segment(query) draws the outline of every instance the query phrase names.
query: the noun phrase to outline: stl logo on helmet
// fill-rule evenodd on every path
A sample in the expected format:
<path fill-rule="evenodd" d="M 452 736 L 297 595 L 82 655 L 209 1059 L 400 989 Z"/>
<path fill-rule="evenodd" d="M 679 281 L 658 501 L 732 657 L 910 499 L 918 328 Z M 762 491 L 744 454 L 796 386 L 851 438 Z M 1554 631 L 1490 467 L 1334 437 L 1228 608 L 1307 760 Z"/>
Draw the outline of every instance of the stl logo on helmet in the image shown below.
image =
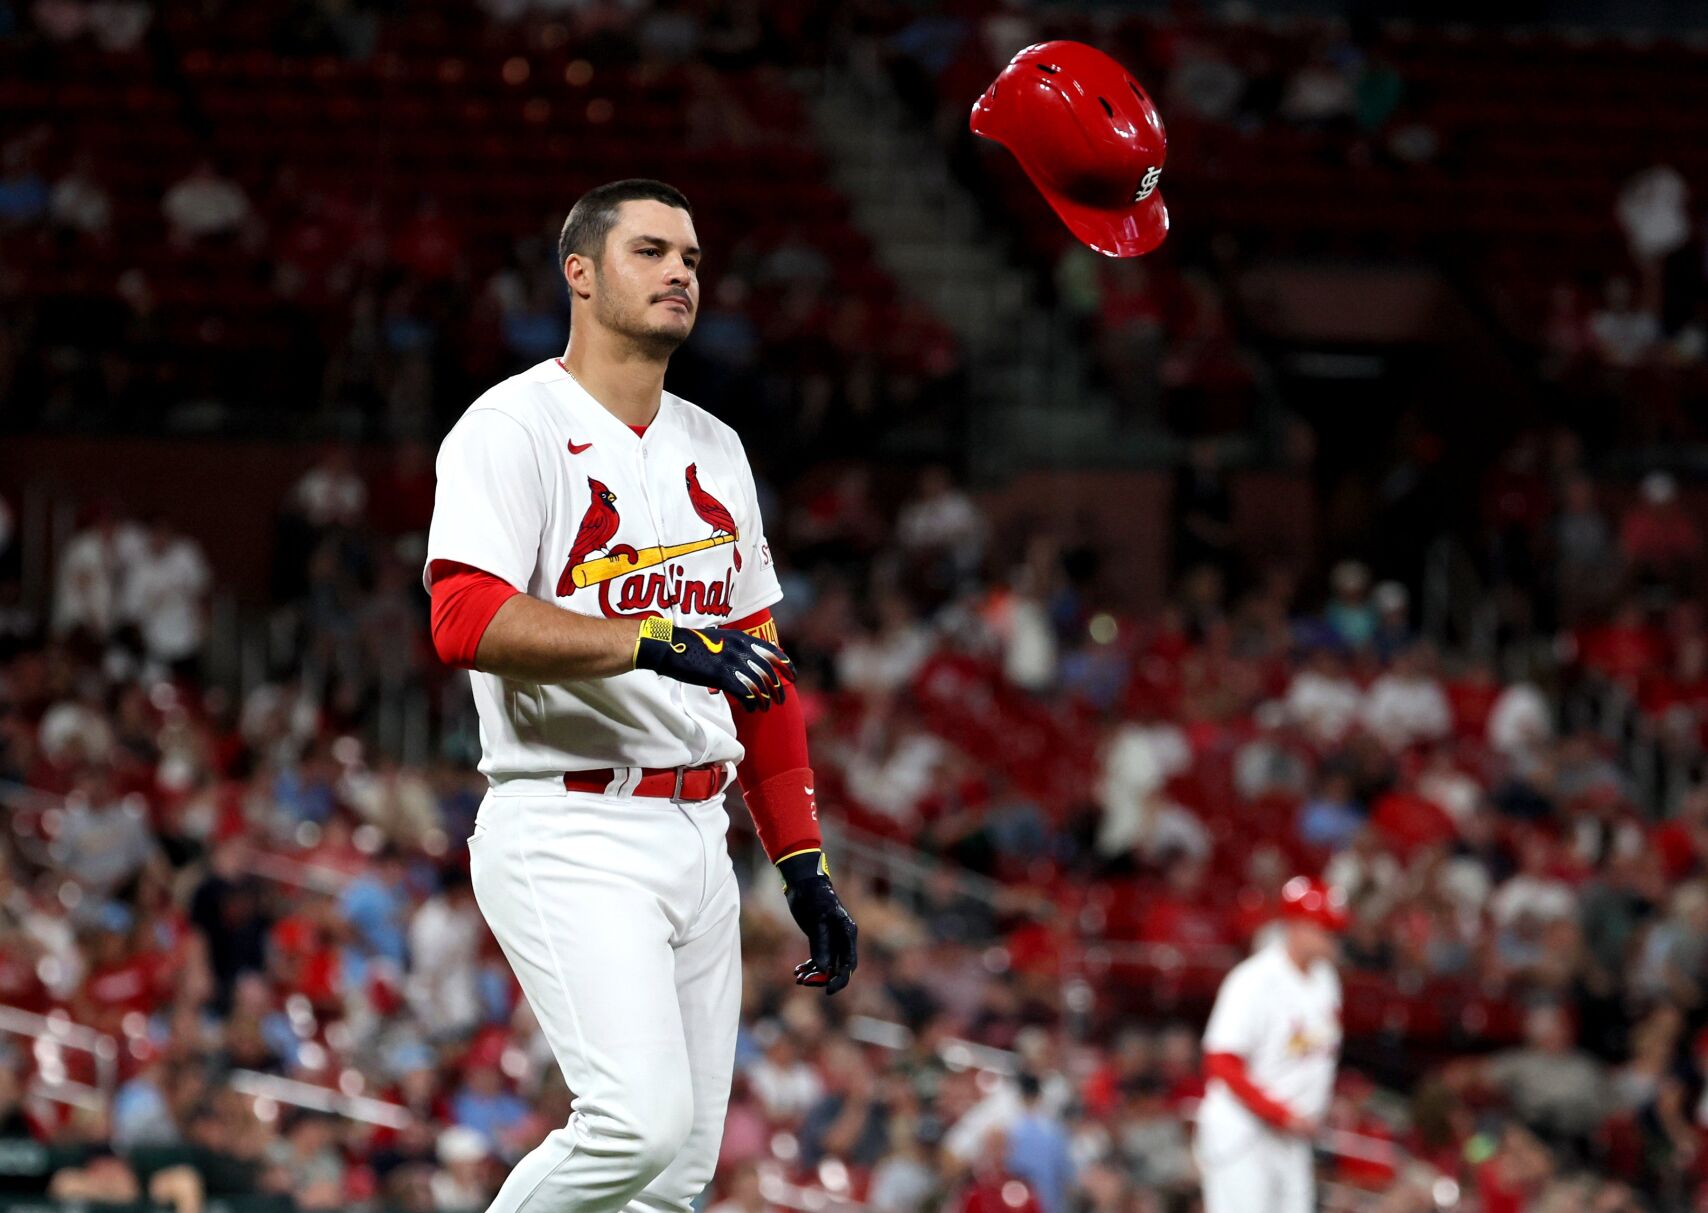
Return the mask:
<path fill-rule="evenodd" d="M 1135 204 L 1148 198 L 1155 190 L 1159 181 L 1162 170 L 1160 166 L 1151 166 L 1142 176 L 1139 186 L 1132 199 Z"/>

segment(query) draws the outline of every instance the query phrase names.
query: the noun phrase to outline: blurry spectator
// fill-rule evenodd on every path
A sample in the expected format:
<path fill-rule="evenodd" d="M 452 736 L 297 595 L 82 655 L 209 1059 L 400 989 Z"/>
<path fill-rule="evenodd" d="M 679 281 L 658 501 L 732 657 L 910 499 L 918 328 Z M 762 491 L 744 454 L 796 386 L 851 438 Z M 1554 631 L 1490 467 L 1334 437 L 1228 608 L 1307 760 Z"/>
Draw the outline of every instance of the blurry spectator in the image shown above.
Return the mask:
<path fill-rule="evenodd" d="M 137 1073 L 122 1085 L 115 1094 L 112 1115 L 112 1141 L 116 1149 L 128 1152 L 139 1146 L 170 1145 L 182 1140 L 168 1099 L 168 1087 L 171 1077 L 163 1060 L 156 1054 L 146 1060 Z"/>
<path fill-rule="evenodd" d="M 847 1040 L 835 1039 L 827 1044 L 821 1063 L 825 1079 L 825 1092 L 804 1117 L 799 1128 L 801 1158 L 810 1167 L 825 1158 L 836 1158 L 853 1167 L 870 1168 L 880 1160 L 888 1146 L 888 1108 L 880 1098 L 879 1081 L 858 1046 Z"/>
<path fill-rule="evenodd" d="M 1630 368 L 1641 362 L 1659 338 L 1658 318 L 1650 311 L 1639 307 L 1635 302 L 1633 289 L 1629 280 L 1622 277 L 1614 277 L 1607 282 L 1603 307 L 1592 315 L 1590 325 L 1598 353 L 1603 362 L 1615 368 Z"/>
<path fill-rule="evenodd" d="M 13 1141 L 34 1137 L 34 1132 L 28 1118 L 23 1109 L 24 1094 L 14 1062 L 9 1059 L 0 1064 L 0 1141 Z"/>
<path fill-rule="evenodd" d="M 455 864 L 444 871 L 441 890 L 423 903 L 410 920 L 408 942 L 410 965 L 407 996 L 424 1029 L 432 1036 L 454 1038 L 472 1030 L 479 1022 L 481 1007 L 477 985 L 476 958 L 485 929 L 465 871 Z"/>
<path fill-rule="evenodd" d="M 1410 621 L 1410 594 L 1404 585 L 1394 581 L 1385 581 L 1375 586 L 1370 599 L 1375 615 L 1372 637 L 1373 647 L 1378 658 L 1386 662 L 1411 647 L 1417 640 Z"/>
<path fill-rule="evenodd" d="M 1327 50 L 1320 50 L 1295 72 L 1287 84 L 1281 103 L 1281 116 L 1294 123 L 1307 126 L 1325 126 L 1352 113 L 1354 106 L 1354 93 L 1347 75 Z"/>
<path fill-rule="evenodd" d="M 1684 246 L 1690 237 L 1689 190 L 1684 178 L 1671 166 L 1657 165 L 1632 176 L 1621 189 L 1616 204 L 1616 212 L 1633 257 L 1639 264 L 1658 262 Z"/>
<path fill-rule="evenodd" d="M 794 1124 L 823 1095 L 823 1085 L 815 1068 L 800 1057 L 796 1042 L 789 1032 L 773 1021 L 761 1025 L 761 1030 L 770 1037 L 764 1045 L 764 1055 L 748 1070 L 748 1078 L 767 1115 L 775 1124 Z"/>
<path fill-rule="evenodd" d="M 1324 612 L 1324 621 L 1342 646 L 1354 652 L 1366 650 L 1374 639 L 1377 623 L 1376 609 L 1370 598 L 1370 576 L 1368 568 L 1362 562 L 1347 560 L 1336 564 L 1331 573 L 1332 598 Z"/>
<path fill-rule="evenodd" d="M 98 900 L 122 891 L 159 852 L 140 797 L 120 795 L 109 770 L 94 768 L 80 781 L 77 790 L 69 799 L 56 839 L 61 868 L 80 884 L 86 895 Z"/>
<path fill-rule="evenodd" d="M 1666 917 L 1655 923 L 1644 939 L 1631 971 L 1631 983 L 1635 990 L 1657 999 L 1671 999 L 1686 1007 L 1702 1006 L 1708 978 L 1708 883 L 1699 878 L 1675 888 L 1671 894 Z"/>
<path fill-rule="evenodd" d="M 934 643 L 931 631 L 919 620 L 911 602 L 898 592 L 878 595 L 875 607 L 877 627 L 870 633 L 852 638 L 837 656 L 836 668 L 839 683 L 847 690 L 884 694 L 902 691 L 908 686 L 930 653 Z"/>
<path fill-rule="evenodd" d="M 725 1193 L 724 1198 L 709 1207 L 708 1213 L 771 1213 L 772 1207 L 763 1197 L 758 1169 L 751 1164 L 745 1164 L 734 1169 L 720 1186 Z M 878 1204 L 874 1198 L 874 1209 L 884 1209 L 888 1213 L 905 1213 L 900 1208 Z"/>
<path fill-rule="evenodd" d="M 1495 1213 L 1523 1213 L 1536 1202 L 1554 1176 L 1554 1160 L 1542 1142 L 1523 1124 L 1513 1121 L 1496 1129 L 1494 1148 L 1475 1171 L 1475 1189 L 1483 1209 Z"/>
<path fill-rule="evenodd" d="M 51 221 L 59 228 L 78 235 L 95 239 L 103 239 L 110 235 L 112 216 L 112 199 L 96 175 L 93 156 L 79 155 L 69 170 L 54 183 L 48 204 Z"/>
<path fill-rule="evenodd" d="M 1210 42 L 1190 42 L 1183 47 L 1167 83 L 1167 90 L 1172 101 L 1202 118 L 1214 121 L 1226 121 L 1232 118 L 1247 85 L 1243 73 Z"/>
<path fill-rule="evenodd" d="M 1490 900 L 1488 908 L 1494 923 L 1508 928 L 1523 919 L 1543 922 L 1570 918 L 1577 912 L 1577 902 L 1571 887 L 1554 873 L 1555 853 L 1548 837 L 1533 829 L 1519 843 L 1520 869 L 1501 885 Z"/>
<path fill-rule="evenodd" d="M 125 580 L 141 554 L 146 541 L 139 527 L 119 520 L 109 507 L 97 511 L 90 525 L 71 540 L 60 557 L 56 575 L 52 625 L 56 635 L 82 634 L 101 642 L 110 636 L 120 621 Z"/>
<path fill-rule="evenodd" d="M 1044 1209 L 1029 1186 L 1009 1173 L 1004 1165 L 1005 1155 L 1003 1134 L 993 1131 L 973 1163 L 970 1181 L 959 1203 L 959 1213 L 1044 1213 Z"/>
<path fill-rule="evenodd" d="M 152 1173 L 145 1189 L 131 1165 L 106 1146 L 97 1146 L 79 1165 L 66 1167 L 54 1172 L 49 1181 L 47 1194 L 57 1202 L 92 1202 L 103 1205 L 133 1205 L 141 1200 L 145 1191 L 150 1202 L 170 1209 L 175 1213 L 201 1213 L 203 1206 L 203 1184 L 194 1169 L 183 1165 L 167 1167 Z"/>
<path fill-rule="evenodd" d="M 1173 567 L 1178 575 L 1202 565 L 1208 565 L 1226 575 L 1231 574 L 1235 556 L 1232 496 L 1219 444 L 1212 439 L 1200 439 L 1189 445 L 1187 462 L 1177 475 L 1174 499 L 1175 518 Z"/>
<path fill-rule="evenodd" d="M 1339 850 L 1351 842 L 1365 823 L 1365 814 L 1354 796 L 1351 779 L 1343 772 L 1330 772 L 1326 774 L 1318 790 L 1299 810 L 1297 829 L 1299 840 L 1309 846 Z"/>
<path fill-rule="evenodd" d="M 1139 1073 L 1124 1079 L 1120 1086 L 1121 1102 L 1112 1126 L 1113 1142 L 1117 1156 L 1126 1164 L 1135 1180 L 1147 1188 L 1164 1192 L 1185 1190 L 1193 1180 L 1194 1170 L 1185 1124 L 1168 1100 L 1167 1082 L 1157 1073 Z"/>
<path fill-rule="evenodd" d="M 115 741 L 112 725 L 105 712 L 99 681 L 86 677 L 77 689 L 77 697 L 57 701 L 44 712 L 37 726 L 36 742 L 42 758 L 65 773 L 68 781 L 86 775 L 85 766 L 98 766 L 110 762 Z M 68 786 L 56 790 L 70 790 Z"/>
<path fill-rule="evenodd" d="M 1608 1077 L 1602 1063 L 1573 1046 L 1571 1024 L 1565 1012 L 1556 1005 L 1542 1005 L 1531 1010 L 1526 1019 L 1524 1046 L 1503 1051 L 1484 1061 L 1466 1064 L 1460 1072 L 1499 1091 L 1528 1128 L 1550 1138 L 1582 1142 L 1595 1130 L 1609 1109 Z"/>
<path fill-rule="evenodd" d="M 1543 323 L 1543 339 L 1545 350 L 1544 373 L 1557 379 L 1577 368 L 1593 352 L 1594 344 L 1590 313 L 1583 293 L 1579 287 L 1569 282 L 1562 282 L 1554 287 L 1550 294 L 1549 311 Z"/>
<path fill-rule="evenodd" d="M 1405 82 L 1391 63 L 1383 59 L 1373 57 L 1365 61 L 1354 88 L 1356 121 L 1361 132 L 1372 133 L 1381 130 L 1389 121 L 1401 104 L 1405 91 Z"/>
<path fill-rule="evenodd" d="M 355 469 L 352 451 L 342 446 L 328 447 L 317 463 L 310 468 L 293 487 L 291 502 L 313 528 L 322 529 L 337 526 L 355 526 L 361 519 L 367 503 L 367 487 Z"/>
<path fill-rule="evenodd" d="M 440 1166 L 431 1179 L 433 1207 L 438 1213 L 468 1213 L 486 1208 L 496 1191 L 496 1185 L 491 1182 L 491 1154 L 486 1139 L 476 1130 L 455 1125 L 440 1134 L 435 1154 Z"/>
<path fill-rule="evenodd" d="M 1249 801 L 1269 796 L 1300 797 L 1306 792 L 1311 778 L 1311 766 L 1307 747 L 1290 720 L 1285 706 L 1276 700 L 1258 705 L 1253 714 L 1253 722 L 1259 730 L 1258 735 L 1240 746 L 1233 759 L 1234 785 L 1242 799 Z"/>
<path fill-rule="evenodd" d="M 259 883 L 247 870 L 249 847 L 242 838 L 222 841 L 213 851 L 208 873 L 190 898 L 188 917 L 208 942 L 209 959 L 219 991 L 217 1006 L 227 1007 L 236 981 L 241 974 L 258 972 L 264 967 L 267 919 Z"/>
<path fill-rule="evenodd" d="M 134 558 L 124 586 L 122 615 L 139 630 L 148 659 L 179 674 L 194 672 L 204 644 L 207 612 L 206 600 L 212 581 L 210 569 L 197 542 L 176 530 L 165 518 L 156 516 L 149 525 L 145 542 Z"/>
<path fill-rule="evenodd" d="M 791 226 L 780 240 L 760 259 L 755 276 L 759 285 L 775 285 L 817 287 L 827 282 L 832 273 L 829 261 L 807 237 L 800 226 Z"/>
<path fill-rule="evenodd" d="M 930 1202 L 941 1182 L 928 1149 L 935 1141 L 935 1126 L 898 1118 L 892 1125 L 892 1150 L 874 1169 L 866 1200 L 875 1213 L 928 1213 Z"/>
<path fill-rule="evenodd" d="M 896 537 L 903 547 L 913 556 L 944 562 L 952 569 L 956 580 L 976 570 L 982 562 L 987 529 L 985 520 L 972 499 L 955 485 L 947 469 L 933 465 L 921 474 L 916 495 L 902 506 L 896 521 Z"/>
<path fill-rule="evenodd" d="M 1619 568 L 1611 525 L 1597 503 L 1594 482 L 1586 475 L 1576 472 L 1565 479 L 1560 509 L 1553 525 L 1555 578 L 1562 621 L 1571 625 L 1604 605 Z"/>
<path fill-rule="evenodd" d="M 0 229 L 23 226 L 35 223 L 47 213 L 50 197 L 48 184 L 36 167 L 37 140 L 30 135 L 12 140 L 0 149 Z"/>
<path fill-rule="evenodd" d="M 1552 739 L 1554 729 L 1552 713 L 1547 700 L 1539 688 L 1529 682 L 1514 682 L 1502 690 L 1490 711 L 1487 727 L 1487 740 L 1490 747 L 1498 753 L 1524 766 L 1534 761 L 1546 743 Z"/>
<path fill-rule="evenodd" d="M 1068 1197 L 1074 1185 L 1076 1167 L 1070 1151 L 1068 1134 L 1058 1115 L 1043 1107 L 1041 1083 L 1035 1074 L 1022 1071 L 1017 1080 L 1021 1111 L 1007 1129 L 1007 1171 L 1029 1185 L 1044 1213 L 1068 1213 Z"/>
<path fill-rule="evenodd" d="M 405 866 L 401 855 L 392 849 L 379 854 L 345 889 L 339 901 L 340 916 L 353 928 L 357 940 L 368 954 L 403 964 L 406 959 L 407 915 L 409 908 Z"/>
<path fill-rule="evenodd" d="M 413 215 L 400 229 L 393 242 L 391 252 L 393 260 L 422 282 L 433 282 L 454 277 L 459 272 L 462 254 L 461 238 L 434 198 L 429 197 L 419 200 Z"/>
<path fill-rule="evenodd" d="M 1286 706 L 1293 719 L 1298 722 L 1312 741 L 1320 745 L 1332 745 L 1343 739 L 1359 717 L 1362 707 L 1362 693 L 1346 671 L 1346 664 L 1340 651 L 1328 644 L 1320 644 L 1312 650 L 1304 666 L 1292 678 L 1285 697 Z"/>
<path fill-rule="evenodd" d="M 495 1062 L 480 1058 L 468 1062 L 463 1086 L 452 1096 L 450 1103 L 451 1118 L 457 1124 L 477 1131 L 495 1152 L 504 1149 L 510 1134 L 525 1118 L 529 1110 L 525 1100 L 507 1088 L 503 1075 Z"/>
<path fill-rule="evenodd" d="M 1041 539 L 1029 547 L 1028 560 L 1015 571 L 1011 586 L 993 588 L 978 605 L 979 621 L 999 647 L 1002 672 L 1007 683 L 1041 695 L 1056 686 L 1060 649 L 1047 607 L 1054 549 L 1049 540 Z"/>
<path fill-rule="evenodd" d="M 1703 547 L 1701 533 L 1694 519 L 1679 500 L 1676 482 L 1667 472 L 1653 472 L 1643 478 L 1638 500 L 1629 507 L 1621 519 L 1619 545 L 1629 572 L 1638 585 L 1665 588 L 1686 594 L 1695 587 L 1699 574 Z"/>
<path fill-rule="evenodd" d="M 169 225 L 172 242 L 181 247 L 206 238 L 236 235 L 251 221 L 253 211 L 247 195 L 237 183 L 219 173 L 212 161 L 202 160 L 187 175 L 169 188 L 162 199 L 162 211 Z"/>
<path fill-rule="evenodd" d="M 1119 726 L 1105 742 L 1095 794 L 1102 813 L 1095 845 L 1100 856 L 1111 859 L 1131 853 L 1153 861 L 1168 853 L 1206 856 L 1211 844 L 1203 826 L 1189 811 L 1169 799 L 1164 788 L 1171 777 L 1184 771 L 1189 758 L 1177 730 L 1167 726 L 1147 727 L 1136 722 Z"/>
<path fill-rule="evenodd" d="M 1396 655 L 1390 669 L 1372 683 L 1364 698 L 1361 715 L 1364 726 L 1391 750 L 1401 750 L 1420 742 L 1441 740 L 1451 733 L 1453 724 L 1447 697 L 1431 669 L 1432 653 L 1422 646 L 1414 646 Z"/>
<path fill-rule="evenodd" d="M 271 1171 L 270 1188 L 275 1191 L 290 1194 L 300 1209 L 332 1211 L 343 1206 L 346 1165 L 337 1148 L 338 1122 L 328 1114 L 312 1111 L 298 1111 L 290 1116 L 279 1138 L 268 1146 L 266 1159 Z"/>

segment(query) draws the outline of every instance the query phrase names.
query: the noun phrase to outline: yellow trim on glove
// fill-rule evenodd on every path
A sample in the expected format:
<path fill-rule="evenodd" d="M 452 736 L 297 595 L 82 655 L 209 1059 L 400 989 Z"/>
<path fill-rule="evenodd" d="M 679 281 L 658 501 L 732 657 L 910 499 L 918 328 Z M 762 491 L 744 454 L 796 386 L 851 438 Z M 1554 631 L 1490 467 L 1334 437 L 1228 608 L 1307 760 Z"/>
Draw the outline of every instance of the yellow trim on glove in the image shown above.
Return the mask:
<path fill-rule="evenodd" d="M 669 620 L 659 616 L 650 616 L 642 620 L 637 636 L 631 662 L 631 666 L 638 666 L 638 659 L 642 642 L 650 639 L 670 644 L 673 640 L 674 625 Z"/>

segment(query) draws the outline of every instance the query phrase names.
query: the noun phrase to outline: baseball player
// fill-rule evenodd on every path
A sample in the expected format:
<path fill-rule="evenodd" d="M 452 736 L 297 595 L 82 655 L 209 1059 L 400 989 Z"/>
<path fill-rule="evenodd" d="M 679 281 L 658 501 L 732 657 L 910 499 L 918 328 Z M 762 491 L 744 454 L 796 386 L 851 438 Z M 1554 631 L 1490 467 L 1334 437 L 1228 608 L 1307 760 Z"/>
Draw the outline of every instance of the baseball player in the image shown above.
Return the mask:
<path fill-rule="evenodd" d="M 571 1119 L 516 1165 L 490 1209 L 547 1213 L 688 1210 L 713 1175 L 732 1074 L 740 996 L 738 889 L 725 843 L 724 790 L 737 779 L 811 952 L 795 979 L 837 993 L 856 967 L 856 928 L 831 885 L 821 846 L 803 719 L 786 687 L 794 676 L 767 609 L 781 597 L 742 443 L 728 426 L 662 388 L 669 356 L 691 333 L 699 299 L 700 250 L 687 198 L 662 182 L 628 179 L 592 190 L 574 205 L 562 230 L 558 258 L 571 295 L 571 330 L 566 353 L 502 381 L 475 401 L 442 442 L 424 579 L 431 593 L 434 642 L 444 660 L 471 670 L 489 787 L 469 843 L 473 889 L 575 1096 Z"/>
<path fill-rule="evenodd" d="M 1330 1104 L 1341 1037 L 1341 988 L 1333 960 L 1347 916 L 1341 893 L 1302 875 L 1287 882 L 1282 891 L 1282 930 L 1276 939 L 1230 970 L 1219 990 L 1203 1041 L 1208 1086 L 1199 1111 L 1194 1149 L 1202 1179 L 1205 1213 L 1306 1213 L 1315 1208 L 1312 1141 Z"/>

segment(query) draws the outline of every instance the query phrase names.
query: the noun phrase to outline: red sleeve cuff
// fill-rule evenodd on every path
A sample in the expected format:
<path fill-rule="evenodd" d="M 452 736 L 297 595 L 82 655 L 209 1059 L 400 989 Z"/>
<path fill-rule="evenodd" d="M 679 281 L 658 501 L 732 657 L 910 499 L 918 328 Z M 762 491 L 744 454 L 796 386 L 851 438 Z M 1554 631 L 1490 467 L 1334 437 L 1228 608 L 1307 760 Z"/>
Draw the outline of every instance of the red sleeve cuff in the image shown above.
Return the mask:
<path fill-rule="evenodd" d="M 431 634 L 437 654 L 447 665 L 472 670 L 480 641 L 499 608 L 520 591 L 496 576 L 474 567 L 448 561 L 434 561 L 430 567 L 431 583 Z"/>
<path fill-rule="evenodd" d="M 1284 1127 L 1292 1120 L 1292 1113 L 1285 1105 L 1267 1094 L 1250 1079 L 1244 1058 L 1232 1053 L 1207 1053 L 1204 1058 L 1206 1076 L 1223 1082 L 1243 1104 L 1261 1119 L 1278 1128 Z"/>

